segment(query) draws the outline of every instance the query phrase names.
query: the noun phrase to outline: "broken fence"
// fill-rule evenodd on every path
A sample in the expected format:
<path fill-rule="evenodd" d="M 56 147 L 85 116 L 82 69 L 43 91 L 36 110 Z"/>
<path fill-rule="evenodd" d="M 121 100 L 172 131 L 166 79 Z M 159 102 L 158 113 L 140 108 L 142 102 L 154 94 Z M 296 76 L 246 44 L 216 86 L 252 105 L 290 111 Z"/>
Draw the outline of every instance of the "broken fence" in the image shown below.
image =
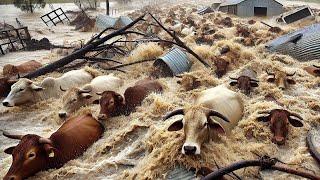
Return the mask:
<path fill-rule="evenodd" d="M 51 22 L 55 27 L 58 23 L 63 23 L 63 21 L 68 20 L 70 23 L 70 20 L 65 13 L 61 8 L 57 8 L 59 9 L 56 9 L 40 17 L 44 23 L 48 26 L 50 25 L 47 25 Z"/>
<path fill-rule="evenodd" d="M 13 51 L 24 49 L 26 46 L 25 40 L 26 41 L 31 39 L 29 38 L 31 38 L 27 27 L 19 27 L 21 28 L 17 28 L 0 30 L 0 53 L 3 55 L 10 50 L 14 50 Z"/>

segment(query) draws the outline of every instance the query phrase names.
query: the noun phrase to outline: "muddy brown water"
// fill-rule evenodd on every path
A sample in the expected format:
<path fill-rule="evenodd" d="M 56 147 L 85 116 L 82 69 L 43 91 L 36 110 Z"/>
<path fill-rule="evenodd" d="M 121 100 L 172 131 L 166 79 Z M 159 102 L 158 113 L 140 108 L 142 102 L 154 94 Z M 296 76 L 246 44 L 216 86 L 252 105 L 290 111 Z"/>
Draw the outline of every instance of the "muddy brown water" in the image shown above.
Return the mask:
<path fill-rule="evenodd" d="M 190 43 L 190 47 L 198 53 L 203 59 L 207 59 L 216 54 L 223 45 L 228 44 L 232 50 L 239 54 L 239 59 L 232 61 L 230 71 L 219 80 L 211 70 L 206 69 L 190 56 L 194 64 L 191 69 L 191 74 L 198 76 L 205 84 L 198 89 L 184 93 L 176 82 L 178 78 L 161 78 L 160 82 L 166 87 L 162 94 L 150 94 L 135 112 L 128 116 L 121 116 L 108 119 L 105 123 L 106 130 L 102 138 L 95 143 L 80 157 L 67 163 L 61 169 L 53 169 L 38 173 L 29 179 L 164 179 L 169 170 L 178 164 L 185 166 L 197 168 L 204 166 L 216 168 L 214 160 L 222 167 L 236 161 L 257 158 L 255 154 L 266 155 L 277 158 L 296 167 L 311 171 L 319 174 L 320 169 L 307 150 L 305 143 L 305 138 L 309 129 L 320 124 L 320 115 L 319 106 L 320 92 L 319 88 L 320 80 L 306 73 L 302 68 L 307 65 L 319 63 L 319 60 L 301 63 L 288 56 L 269 54 L 262 50 L 263 44 L 256 47 L 246 47 L 234 42 L 234 28 L 221 29 L 228 39 L 222 40 L 210 46 L 200 46 Z M 163 122 L 162 117 L 165 113 L 176 108 L 190 105 L 194 96 L 200 91 L 221 84 L 229 84 L 228 76 L 235 77 L 246 67 L 250 67 L 257 71 L 260 84 L 249 96 L 242 95 L 235 87 L 228 87 L 239 93 L 244 101 L 245 111 L 242 119 L 229 137 L 222 136 L 219 141 L 210 141 L 202 146 L 202 155 L 193 157 L 181 155 L 181 148 L 184 136 L 182 131 L 168 133 L 167 128 L 179 116 Z M 20 134 L 34 133 L 48 138 L 63 122 L 57 115 L 62 105 L 59 99 L 50 99 L 36 104 L 19 107 L 7 108 L 0 105 L 0 130 L 6 130 L 13 133 Z M 279 108 L 278 104 L 265 100 L 265 95 L 272 94 L 284 107 L 301 115 L 304 119 L 304 127 L 300 128 L 289 127 L 289 133 L 286 145 L 278 146 L 270 141 L 271 133 L 267 123 L 256 122 L 259 110 Z M 36 37 L 49 36 L 50 40 L 56 43 L 63 43 L 63 41 L 75 41 L 83 38 L 88 39 L 96 32 L 88 32 L 84 33 L 72 31 L 72 27 L 61 25 L 57 27 L 46 28 L 42 22 L 34 21 L 41 13 L 33 15 L 26 15 L 22 13 L 18 16 L 27 22 L 31 23 L 31 34 Z M 33 59 L 46 63 L 56 60 L 61 57 L 53 51 L 37 51 L 35 52 L 14 52 L 0 57 L 0 66 L 8 62 L 17 63 Z M 266 69 L 279 69 L 289 72 L 296 71 L 295 79 L 298 84 L 291 86 L 288 90 L 282 91 L 272 84 L 266 82 Z M 120 89 L 120 93 L 140 79 L 146 78 L 151 69 L 151 63 L 124 68 L 130 75 L 119 72 L 112 72 L 126 81 L 125 85 Z M 257 168 L 248 168 L 235 172 L 245 179 L 302 179 L 298 177 L 278 172 L 259 172 Z M 128 58 L 123 58 L 124 63 L 163 55 L 167 51 L 154 44 L 140 45 Z M 10 167 L 12 157 L 2 152 L 5 148 L 15 145 L 19 142 L 0 135 L 0 179 L 4 176 Z M 91 111 L 96 117 L 99 111 L 99 105 L 95 105 L 83 108 L 76 114 L 86 111 Z M 261 34 L 265 36 L 267 29 L 262 25 L 253 25 L 252 28 L 258 28 Z M 6 7 L 10 13 L 4 15 L 13 19 L 16 12 L 7 7 L 0 6 L 0 11 Z M 232 17 L 235 22 L 244 22 L 248 20 Z M 60 76 L 57 72 L 45 76 Z M 44 76 L 34 80 L 39 82 Z"/>

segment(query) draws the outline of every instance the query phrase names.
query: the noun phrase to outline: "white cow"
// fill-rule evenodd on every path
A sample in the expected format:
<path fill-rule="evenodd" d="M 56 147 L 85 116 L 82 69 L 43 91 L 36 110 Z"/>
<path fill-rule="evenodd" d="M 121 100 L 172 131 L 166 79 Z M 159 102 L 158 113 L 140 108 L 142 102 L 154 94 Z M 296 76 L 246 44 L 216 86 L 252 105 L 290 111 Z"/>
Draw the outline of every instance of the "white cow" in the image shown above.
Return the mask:
<path fill-rule="evenodd" d="M 94 102 L 99 100 L 100 96 L 96 93 L 101 93 L 105 91 L 117 91 L 119 87 L 123 85 L 123 80 L 119 79 L 121 78 L 116 77 L 112 74 L 109 75 L 99 76 L 95 78 L 89 83 L 80 88 L 72 88 L 67 91 L 63 98 L 63 107 L 62 111 L 59 112 L 59 117 L 64 118 L 68 116 L 69 114 L 74 112 L 80 108 L 80 107 L 94 103 Z"/>
<path fill-rule="evenodd" d="M 78 70 L 73 70 L 68 72 L 57 78 L 48 77 L 43 80 L 38 86 L 32 81 L 28 79 L 24 78 L 19 79 L 19 81 L 12 85 L 11 90 L 7 97 L 3 101 L 3 105 L 9 107 L 20 105 L 27 103 L 35 103 L 42 100 L 48 99 L 52 97 L 56 98 L 62 95 L 64 93 L 60 89 L 60 87 L 67 88 L 75 87 L 80 86 L 89 82 L 93 79 L 95 75 L 87 69 L 82 69 Z"/>
<path fill-rule="evenodd" d="M 224 84 L 216 87 L 202 91 L 196 99 L 194 104 L 192 107 L 185 109 L 178 109 L 172 112 L 165 116 L 165 120 L 173 116 L 180 114 L 184 115 L 184 119 L 179 120 L 170 125 L 168 129 L 170 131 L 176 131 L 184 128 L 185 138 L 185 142 L 182 149 L 182 153 L 188 155 L 200 154 L 200 149 L 202 144 L 207 141 L 211 138 L 217 137 L 217 133 L 225 133 L 229 134 L 232 129 L 237 125 L 238 121 L 242 118 L 243 112 L 243 103 L 241 98 L 239 95 L 225 87 Z"/>

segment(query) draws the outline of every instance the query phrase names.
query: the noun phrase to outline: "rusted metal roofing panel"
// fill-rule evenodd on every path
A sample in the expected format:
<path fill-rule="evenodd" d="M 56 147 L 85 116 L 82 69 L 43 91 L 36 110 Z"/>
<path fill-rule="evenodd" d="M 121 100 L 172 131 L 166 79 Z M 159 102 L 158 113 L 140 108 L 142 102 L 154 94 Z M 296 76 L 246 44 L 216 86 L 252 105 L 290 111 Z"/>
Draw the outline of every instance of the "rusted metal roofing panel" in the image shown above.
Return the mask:
<path fill-rule="evenodd" d="M 267 50 L 271 51 L 272 52 L 276 52 L 289 55 L 301 61 L 308 61 L 316 59 L 320 59 L 320 24 L 315 24 L 310 26 L 309 26 L 291 33 L 287 34 L 276 39 L 272 41 L 266 45 Z"/>

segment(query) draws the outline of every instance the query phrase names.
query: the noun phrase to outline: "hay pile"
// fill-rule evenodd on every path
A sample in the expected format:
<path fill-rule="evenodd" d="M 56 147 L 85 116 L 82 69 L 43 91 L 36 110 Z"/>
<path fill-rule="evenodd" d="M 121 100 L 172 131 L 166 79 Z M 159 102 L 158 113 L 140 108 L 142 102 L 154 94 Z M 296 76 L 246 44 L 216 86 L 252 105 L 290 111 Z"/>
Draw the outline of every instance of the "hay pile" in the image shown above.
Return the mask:
<path fill-rule="evenodd" d="M 83 156 L 69 162 L 59 169 L 54 169 L 39 173 L 31 179 L 96 179 L 100 178 L 109 179 L 164 179 L 169 170 L 178 164 L 198 169 L 204 166 L 216 169 L 215 161 L 222 167 L 236 161 L 248 159 L 256 159 L 256 154 L 276 157 L 289 164 L 296 164 L 301 168 L 319 172 L 319 168 L 308 152 L 304 142 L 308 130 L 315 126 L 320 124 L 319 100 L 320 96 L 320 79 L 312 76 L 302 69 L 306 65 L 319 63 L 319 61 L 301 63 L 288 56 L 268 53 L 264 51 L 264 44 L 267 40 L 272 39 L 293 28 L 294 27 L 285 27 L 281 33 L 270 32 L 268 28 L 257 23 L 250 25 L 247 20 L 231 17 L 227 24 L 223 23 L 219 24 L 215 34 L 220 35 L 226 38 L 213 38 L 213 45 L 203 45 L 188 41 L 188 45 L 198 54 L 212 66 L 211 70 L 206 69 L 193 57 L 189 56 L 193 63 L 190 74 L 200 78 L 204 83 L 199 88 L 187 92 L 182 90 L 176 82 L 179 78 L 161 78 L 160 82 L 166 87 L 162 94 L 152 94 L 147 97 L 137 111 L 128 116 L 122 116 L 111 118 L 105 122 L 106 130 L 104 136 L 85 152 Z M 228 84 L 229 77 L 236 77 L 247 66 L 258 72 L 259 86 L 248 96 L 243 95 L 235 87 L 228 87 L 239 93 L 244 102 L 244 114 L 242 119 L 229 137 L 222 136 L 219 141 L 212 141 L 203 145 L 201 155 L 196 157 L 181 155 L 181 148 L 184 138 L 183 131 L 173 132 L 168 132 L 167 128 L 175 119 L 162 122 L 162 116 L 167 112 L 176 108 L 190 105 L 194 96 L 202 90 L 221 84 Z M 18 130 L 21 125 L 25 126 L 25 132 L 34 133 L 47 137 L 62 123 L 57 114 L 62 105 L 60 100 L 50 100 L 30 106 L 18 107 L 2 110 L 1 117 L 15 121 L 4 125 L 4 129 L 14 128 Z M 271 133 L 267 123 L 257 122 L 258 111 L 279 108 L 278 103 L 266 100 L 267 94 L 275 97 L 279 103 L 283 104 L 283 108 L 297 113 L 304 118 L 304 126 L 300 128 L 289 127 L 289 134 L 285 146 L 277 146 L 271 142 Z M 194 20 L 199 25 L 204 18 L 208 24 L 229 17 L 222 13 L 213 13 L 207 14 L 203 17 L 196 14 L 191 6 L 173 6 L 155 14 L 162 19 L 173 18 L 170 12 L 174 12 L 181 22 L 192 12 L 189 18 Z M 112 72 L 117 76 L 125 80 L 125 85 L 121 88 L 120 93 L 133 84 L 138 80 L 148 77 L 152 69 L 151 63 L 145 63 L 124 68 L 129 73 Z M 139 45 L 129 56 L 122 59 L 124 63 L 157 57 L 169 51 L 154 43 Z M 273 84 L 267 82 L 266 69 L 273 71 L 277 69 L 288 72 L 296 71 L 295 79 L 298 84 L 290 86 L 288 90 L 282 91 Z M 259 173 L 258 168 L 249 168 L 235 172 L 245 179 L 256 179 L 260 177 L 269 179 L 299 179 L 298 177 L 278 172 L 267 172 Z M 224 59 L 231 64 L 228 73 L 219 79 L 213 74 L 214 66 L 210 59 L 220 55 L 220 49 L 226 45 L 230 46 L 230 50 Z M 236 28 L 240 26 L 247 26 L 251 37 L 256 44 L 248 46 L 238 39 L 242 38 Z M 11 157 L 0 153 L 2 167 L 0 171 L 0 179 L 4 176 L 11 164 Z M 76 114 L 86 111 L 92 111 L 95 117 L 99 114 L 98 104 L 80 109 Z M 4 143 L 0 150 L 16 143 L 6 139 L 1 139 Z M 32 124 L 41 124 L 33 128 Z M 139 16 L 139 11 L 132 14 Z M 158 35 L 165 35 L 161 30 Z M 26 111 L 34 113 L 27 114 Z M 24 113 L 23 117 L 18 115 Z M 38 81 L 43 77 L 38 77 Z"/>

